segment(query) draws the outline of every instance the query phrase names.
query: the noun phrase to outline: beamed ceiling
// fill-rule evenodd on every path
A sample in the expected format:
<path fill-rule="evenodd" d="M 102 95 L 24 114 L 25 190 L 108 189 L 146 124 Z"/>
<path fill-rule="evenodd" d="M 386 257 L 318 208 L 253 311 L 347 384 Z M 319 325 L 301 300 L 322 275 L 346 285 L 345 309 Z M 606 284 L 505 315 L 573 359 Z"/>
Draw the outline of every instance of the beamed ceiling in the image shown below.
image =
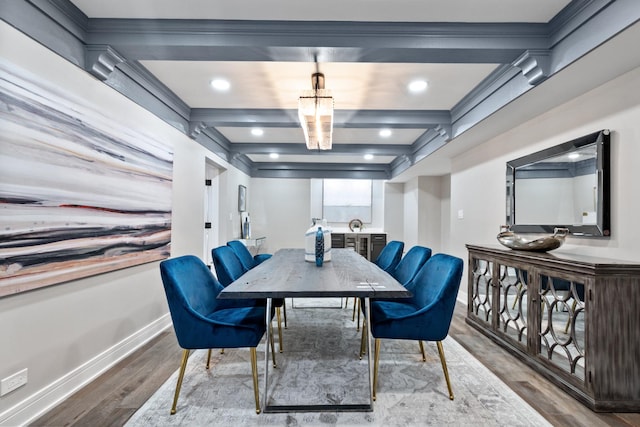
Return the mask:
<path fill-rule="evenodd" d="M 3 18 L 85 69 L 253 177 L 363 177 L 401 181 L 417 175 L 441 175 L 449 172 L 450 158 L 640 64 L 635 51 L 639 33 L 640 3 L 636 0 L 599 1 L 593 0 L 326 0 L 320 3 L 303 0 L 236 0 L 232 2 L 204 0 L 63 0 L 35 0 L 18 5 L 3 5 Z M 311 74 L 317 70 L 325 74 L 326 88 L 332 90 L 336 106 L 332 151 L 311 151 L 306 148 L 296 109 L 300 92 L 311 88 Z M 418 78 L 429 83 L 426 90 L 416 93 L 408 91 L 408 84 Z M 209 83 L 218 77 L 230 82 L 228 91 L 215 91 Z M 35 10 L 47 18 L 47 24 L 25 17 Z M 379 136 L 380 129 L 390 129 L 389 137 Z M 262 128 L 262 136 L 252 135 L 253 128 Z"/>

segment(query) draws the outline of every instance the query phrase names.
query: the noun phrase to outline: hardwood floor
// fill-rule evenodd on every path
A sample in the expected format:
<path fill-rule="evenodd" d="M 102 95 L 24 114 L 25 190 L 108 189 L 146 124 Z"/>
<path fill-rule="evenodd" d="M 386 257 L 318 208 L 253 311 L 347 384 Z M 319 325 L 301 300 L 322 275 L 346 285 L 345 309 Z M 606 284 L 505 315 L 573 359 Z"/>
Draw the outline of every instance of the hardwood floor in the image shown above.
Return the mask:
<path fill-rule="evenodd" d="M 122 361 L 90 384 L 32 423 L 33 426 L 122 426 L 131 416 L 179 366 L 180 350 L 172 330 L 163 333 Z M 640 426 L 640 413 L 594 413 L 549 382 L 465 323 L 466 307 L 458 303 L 451 328 L 450 335 L 555 426 Z M 168 411 L 171 402 L 166 402 Z"/>

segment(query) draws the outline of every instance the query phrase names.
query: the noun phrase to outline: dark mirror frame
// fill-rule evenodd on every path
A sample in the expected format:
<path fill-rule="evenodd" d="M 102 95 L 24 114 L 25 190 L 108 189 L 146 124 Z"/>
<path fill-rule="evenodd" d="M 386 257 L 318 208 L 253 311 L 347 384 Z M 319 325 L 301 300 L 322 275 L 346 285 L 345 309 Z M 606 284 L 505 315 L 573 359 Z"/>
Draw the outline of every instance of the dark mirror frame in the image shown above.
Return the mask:
<path fill-rule="evenodd" d="M 570 234 L 577 236 L 600 237 L 610 237 L 610 131 L 606 129 L 599 131 L 532 154 L 507 162 L 506 173 L 506 190 L 507 194 L 506 215 L 506 223 L 512 231 L 519 233 L 553 233 L 555 228 L 561 227 L 569 229 Z M 515 201 L 515 197 L 517 190 L 515 176 L 517 168 L 557 156 L 579 150 L 580 148 L 592 144 L 596 144 L 596 167 L 597 179 L 596 224 L 517 224 L 517 207 Z"/>

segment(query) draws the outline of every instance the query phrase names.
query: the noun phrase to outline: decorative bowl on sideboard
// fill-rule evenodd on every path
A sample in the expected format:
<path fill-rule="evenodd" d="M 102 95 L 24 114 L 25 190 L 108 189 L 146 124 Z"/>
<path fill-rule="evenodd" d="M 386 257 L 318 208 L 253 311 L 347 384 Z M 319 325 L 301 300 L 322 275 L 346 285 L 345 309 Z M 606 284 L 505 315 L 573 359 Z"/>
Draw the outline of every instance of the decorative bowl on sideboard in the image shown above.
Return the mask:
<path fill-rule="evenodd" d="M 555 228 L 553 235 L 540 237 L 533 239 L 528 239 L 512 231 L 506 226 L 502 226 L 501 231 L 497 236 L 498 241 L 503 245 L 511 249 L 540 252 L 545 252 L 559 248 L 563 243 L 569 231 L 567 228 Z"/>

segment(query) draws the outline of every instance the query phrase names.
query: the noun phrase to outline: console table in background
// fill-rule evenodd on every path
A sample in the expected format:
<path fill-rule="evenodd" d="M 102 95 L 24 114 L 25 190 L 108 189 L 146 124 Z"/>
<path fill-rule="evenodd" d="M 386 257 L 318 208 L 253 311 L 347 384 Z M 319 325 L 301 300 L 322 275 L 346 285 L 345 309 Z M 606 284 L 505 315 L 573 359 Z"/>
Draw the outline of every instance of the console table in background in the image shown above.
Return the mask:
<path fill-rule="evenodd" d="M 386 233 L 378 233 L 356 232 L 347 233 L 337 232 L 332 232 L 331 236 L 332 248 L 350 248 L 370 261 L 375 261 L 387 242 L 387 237 Z"/>
<path fill-rule="evenodd" d="M 248 248 L 252 255 L 255 255 L 259 253 L 261 248 L 264 243 L 266 239 L 266 237 L 256 237 L 258 238 L 240 239 L 235 239 L 241 242 Z"/>
<path fill-rule="evenodd" d="M 468 305 L 466 322 L 486 335 L 571 395 L 593 410 L 601 412 L 640 412 L 640 264 L 559 252 L 541 253 L 513 250 L 496 245 L 479 246 L 468 244 L 469 259 L 468 270 Z"/>

